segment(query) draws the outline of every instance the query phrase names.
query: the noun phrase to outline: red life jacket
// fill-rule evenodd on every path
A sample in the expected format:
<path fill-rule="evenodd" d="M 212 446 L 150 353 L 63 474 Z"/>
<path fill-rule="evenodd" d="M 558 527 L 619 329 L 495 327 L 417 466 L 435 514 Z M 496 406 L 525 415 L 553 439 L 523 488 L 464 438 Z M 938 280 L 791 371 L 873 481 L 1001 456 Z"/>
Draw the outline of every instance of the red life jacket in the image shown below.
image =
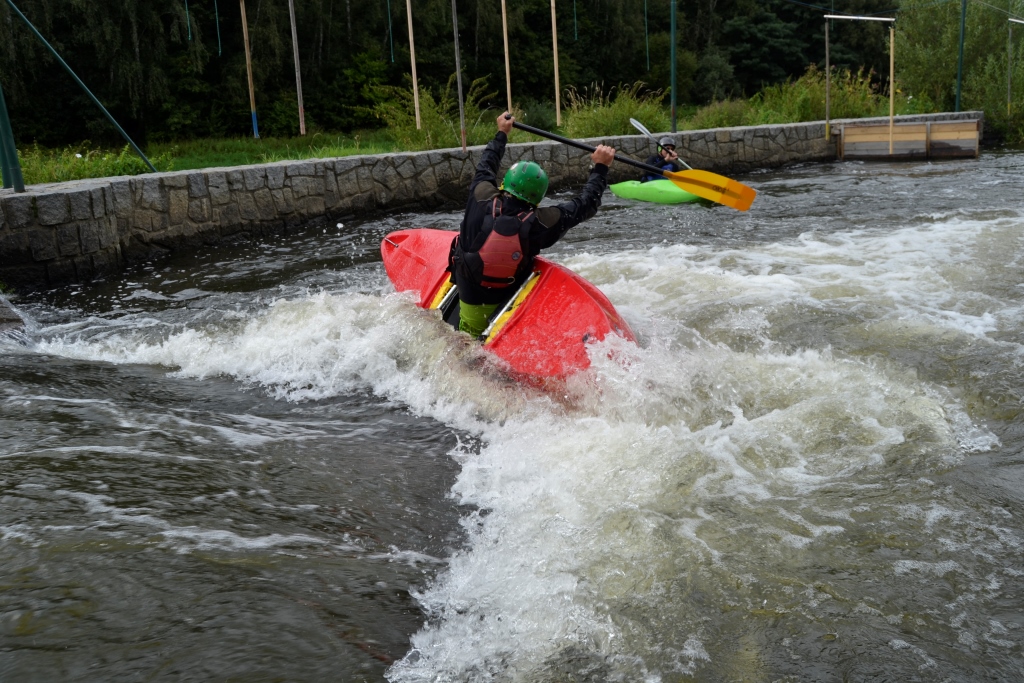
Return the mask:
<path fill-rule="evenodd" d="M 516 215 L 501 215 L 501 204 L 499 198 L 495 197 L 492 203 L 492 211 L 484 219 L 477 237 L 470 250 L 462 250 L 461 259 L 473 281 L 486 288 L 504 288 L 513 284 L 523 269 L 530 263 L 528 238 L 534 211 L 523 212 Z"/>

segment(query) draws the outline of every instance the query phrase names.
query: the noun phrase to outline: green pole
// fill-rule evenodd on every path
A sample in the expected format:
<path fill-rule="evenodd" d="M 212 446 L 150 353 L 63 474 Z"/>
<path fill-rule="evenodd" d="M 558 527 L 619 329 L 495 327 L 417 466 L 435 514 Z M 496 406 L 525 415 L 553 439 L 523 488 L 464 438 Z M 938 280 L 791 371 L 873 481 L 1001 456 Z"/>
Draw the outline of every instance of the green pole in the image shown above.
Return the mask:
<path fill-rule="evenodd" d="M 11 126 L 3 94 L 2 87 L 0 87 L 0 170 L 2 170 L 4 190 L 13 188 L 16 192 L 24 192 L 25 188 L 19 160 Z"/>
<path fill-rule="evenodd" d="M 955 111 L 959 112 L 961 108 L 961 94 L 962 84 L 963 62 L 967 0 L 961 0 L 961 18 L 959 40 L 959 51 L 956 90 L 956 98 Z"/>
<path fill-rule="evenodd" d="M 676 106 L 677 102 L 676 85 L 676 8 L 677 4 L 676 0 L 670 0 L 671 4 L 670 38 L 671 42 L 670 55 L 671 64 L 670 68 L 671 76 L 671 81 L 670 85 L 671 93 L 671 130 L 674 134 L 677 130 Z"/>
<path fill-rule="evenodd" d="M 110 122 L 153 172 L 157 172 L 157 170 L 141 150 L 121 127 L 103 105 L 80 79 L 50 44 L 17 7 L 12 0 L 7 0 L 8 4 L 16 14 L 29 28 L 77 83 L 100 109 Z"/>

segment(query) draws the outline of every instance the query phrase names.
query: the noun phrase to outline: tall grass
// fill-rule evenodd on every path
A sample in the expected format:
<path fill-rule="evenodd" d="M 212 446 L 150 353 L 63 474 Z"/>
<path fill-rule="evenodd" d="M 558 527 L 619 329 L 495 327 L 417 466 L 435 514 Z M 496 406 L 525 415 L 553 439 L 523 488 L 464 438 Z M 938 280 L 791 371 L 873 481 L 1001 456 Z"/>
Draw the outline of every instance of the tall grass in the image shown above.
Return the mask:
<path fill-rule="evenodd" d="M 36 145 L 19 151 L 19 159 L 26 184 L 60 182 L 85 178 L 130 175 L 134 175 L 150 172 L 149 168 L 135 152 L 127 145 L 119 151 L 91 148 L 90 143 L 86 142 L 79 145 L 57 150 L 44 149 Z M 149 157 L 154 166 L 161 171 L 172 170 L 172 159 L 167 154 Z"/>
<path fill-rule="evenodd" d="M 651 130 L 658 131 L 669 130 L 671 121 L 662 102 L 666 94 L 660 90 L 648 90 L 643 82 L 638 81 L 632 84 L 612 87 L 606 95 L 601 84 L 595 83 L 581 91 L 571 88 L 566 91 L 565 123 L 562 130 L 566 136 L 576 138 L 598 137 L 615 135 L 636 134 L 636 130 L 630 123 L 629 118 L 636 118 Z"/>
<path fill-rule="evenodd" d="M 459 147 L 462 143 L 456 80 L 453 73 L 444 89 L 436 96 L 426 89 L 421 88 L 419 96 L 421 127 L 416 128 L 415 105 L 412 89 L 392 86 L 377 86 L 373 89 L 379 101 L 372 111 L 387 127 L 387 132 L 399 148 L 407 151 Z M 465 94 L 463 107 L 466 125 L 466 145 L 484 144 L 493 137 L 495 129 L 494 122 L 483 102 L 496 97 L 497 92 L 489 92 L 486 77 L 473 80 Z"/>
<path fill-rule="evenodd" d="M 147 148 L 150 153 L 171 156 L 174 171 L 224 166 L 236 166 L 296 159 L 337 157 L 358 154 L 371 154 L 391 152 L 395 149 L 394 143 L 384 131 L 362 131 L 351 135 L 317 133 L 303 137 L 279 138 L 271 137 L 253 138 L 207 139 L 152 144 Z"/>
<path fill-rule="evenodd" d="M 748 100 L 731 100 L 713 103 L 700 109 L 684 123 L 684 129 L 700 129 L 747 125 L 759 125 L 815 121 L 825 119 L 826 74 L 812 65 L 799 79 L 768 86 Z M 870 76 L 862 71 L 837 70 L 832 73 L 830 117 L 834 119 L 847 118 L 859 118 L 889 115 L 889 98 L 872 83 Z M 910 98 L 896 96 L 896 113 L 917 113 L 923 109 Z"/>

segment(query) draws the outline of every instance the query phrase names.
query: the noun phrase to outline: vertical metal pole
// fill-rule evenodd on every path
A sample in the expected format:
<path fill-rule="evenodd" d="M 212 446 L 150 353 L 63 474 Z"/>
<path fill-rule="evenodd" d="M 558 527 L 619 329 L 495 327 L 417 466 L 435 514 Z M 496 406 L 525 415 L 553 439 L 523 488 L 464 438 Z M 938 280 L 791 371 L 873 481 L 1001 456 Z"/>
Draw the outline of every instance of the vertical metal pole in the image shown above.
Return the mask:
<path fill-rule="evenodd" d="M 304 117 L 304 113 L 300 66 L 299 52 L 297 38 L 297 32 L 294 7 L 294 0 L 288 0 L 291 28 L 296 79 L 297 97 L 299 120 L 300 136 L 304 136 L 306 132 Z"/>
<path fill-rule="evenodd" d="M 464 111 L 460 56 L 458 37 L 458 25 L 456 4 L 456 0 L 452 0 L 452 7 L 453 29 L 455 53 L 456 73 L 457 87 L 459 106 L 460 125 L 462 150 L 466 152 L 466 132 Z"/>
<path fill-rule="evenodd" d="M 222 56 L 222 47 L 220 31 L 219 26 L 219 14 L 217 4 L 217 0 L 214 0 L 215 18 L 216 31 L 217 35 L 218 49 L 218 57 Z"/>
<path fill-rule="evenodd" d="M 505 66 L 507 98 L 507 111 L 512 112 L 512 107 L 511 85 L 510 74 L 510 60 L 508 36 L 507 19 L 506 0 L 501 0 L 503 33 L 504 43 Z"/>
<path fill-rule="evenodd" d="M 830 115 L 830 83 L 831 79 L 829 21 L 827 18 L 825 24 L 825 52 L 826 82 L 825 105 L 825 137 L 827 141 L 831 140 Z"/>
<path fill-rule="evenodd" d="M 59 63 L 83 90 L 91 100 L 103 113 L 108 120 L 149 167 L 151 171 L 156 172 L 155 168 L 145 155 L 102 104 L 61 57 L 58 53 L 17 7 L 12 0 L 6 1 L 15 13 L 44 45 Z"/>
<path fill-rule="evenodd" d="M 0 170 L 2 170 L 4 190 L 13 188 L 17 192 L 25 192 L 25 187 L 12 129 L 2 89 L 0 86 Z"/>
<path fill-rule="evenodd" d="M 959 112 L 961 108 L 961 93 L 963 66 L 963 62 L 967 0 L 961 0 L 962 4 L 961 11 L 961 18 L 959 40 L 959 51 L 956 90 L 955 112 Z"/>
<path fill-rule="evenodd" d="M 413 85 L 414 106 L 416 126 L 417 130 L 421 130 L 421 123 L 417 75 L 413 31 L 411 0 L 406 0 L 407 8 L 407 18 L 410 48 L 411 70 Z"/>
<path fill-rule="evenodd" d="M 388 20 L 388 31 L 391 63 L 395 63 L 393 39 L 393 27 L 390 6 L 390 0 L 387 0 L 386 4 Z"/>
<path fill-rule="evenodd" d="M 1013 23 L 1008 21 L 1008 60 L 1007 83 L 1007 115 L 1009 119 L 1012 114 L 1011 100 L 1012 94 L 1012 29 Z"/>
<path fill-rule="evenodd" d="M 252 125 L 254 138 L 259 139 L 257 116 L 255 104 L 254 89 L 249 41 L 246 16 L 245 7 L 245 0 L 240 0 L 240 4 L 242 23 L 245 54 L 250 103 Z"/>
<path fill-rule="evenodd" d="M 559 73 L 558 52 L 557 33 L 556 10 L 555 0 L 551 0 L 552 37 L 553 41 L 553 50 L 554 70 L 555 92 L 556 120 L 556 125 L 561 126 L 562 120 L 560 106 L 560 90 Z"/>
<path fill-rule="evenodd" d="M 677 132 L 677 124 L 676 107 L 677 103 L 676 82 L 676 10 L 677 0 L 670 0 L 671 11 L 670 28 L 670 39 L 671 43 L 670 50 L 670 70 L 671 76 L 670 81 L 671 99 L 670 97 L 671 120 L 671 132 Z"/>
<path fill-rule="evenodd" d="M 894 143 L 894 95 L 895 91 L 894 80 L 894 44 L 895 32 L 894 25 L 890 24 L 890 63 L 889 86 L 890 91 L 889 136 L 889 151 L 890 157 L 893 153 Z"/>
<path fill-rule="evenodd" d="M 647 71 L 650 72 L 650 61 L 649 38 L 648 13 L 647 0 L 644 0 L 644 12 L 645 34 L 646 62 L 647 60 Z"/>

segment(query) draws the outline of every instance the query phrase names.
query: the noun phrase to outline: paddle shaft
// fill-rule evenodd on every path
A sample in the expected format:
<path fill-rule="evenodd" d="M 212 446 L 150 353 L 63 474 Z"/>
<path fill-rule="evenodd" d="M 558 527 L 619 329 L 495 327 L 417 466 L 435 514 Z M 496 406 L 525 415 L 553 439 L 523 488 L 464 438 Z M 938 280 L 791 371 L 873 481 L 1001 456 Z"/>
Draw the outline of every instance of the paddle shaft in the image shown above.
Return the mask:
<path fill-rule="evenodd" d="M 594 152 L 597 149 L 593 146 L 552 133 L 524 124 L 517 122 L 513 122 L 513 127 L 521 130 L 590 152 Z M 663 170 L 653 166 L 616 153 L 614 159 L 623 163 L 660 175 L 664 175 Z"/>

